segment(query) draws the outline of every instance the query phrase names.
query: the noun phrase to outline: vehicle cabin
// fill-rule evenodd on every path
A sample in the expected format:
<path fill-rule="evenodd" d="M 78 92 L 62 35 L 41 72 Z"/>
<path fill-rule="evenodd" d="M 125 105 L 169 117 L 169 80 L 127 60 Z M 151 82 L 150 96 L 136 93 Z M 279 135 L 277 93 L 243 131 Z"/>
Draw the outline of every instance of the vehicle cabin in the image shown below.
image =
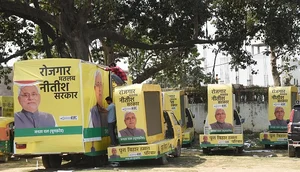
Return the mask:
<path fill-rule="evenodd" d="M 300 101 L 298 100 L 294 102 L 296 103 L 295 104 L 292 109 L 290 114 L 288 126 L 288 132 L 287 130 L 288 136 L 288 156 L 291 157 L 300 157 Z"/>
<path fill-rule="evenodd" d="M 13 101 L 13 96 L 0 96 L 0 117 L 13 117 L 14 112 L 13 107 L 14 106 Z"/>
<path fill-rule="evenodd" d="M 163 92 L 164 94 L 169 96 L 171 104 L 171 109 L 174 113 L 180 124 L 182 128 L 182 132 L 183 142 L 184 145 L 191 145 L 195 137 L 194 138 L 195 133 L 194 122 L 194 117 L 195 117 L 189 108 L 188 98 L 184 91 L 182 90 L 179 90 L 175 91 L 167 91 Z"/>
<path fill-rule="evenodd" d="M 0 162 L 6 162 L 10 159 L 9 158 L 13 153 L 14 146 L 13 142 L 14 138 L 14 133 L 13 129 L 14 123 L 14 118 L 12 117 L 0 117 L 0 155 Z"/>

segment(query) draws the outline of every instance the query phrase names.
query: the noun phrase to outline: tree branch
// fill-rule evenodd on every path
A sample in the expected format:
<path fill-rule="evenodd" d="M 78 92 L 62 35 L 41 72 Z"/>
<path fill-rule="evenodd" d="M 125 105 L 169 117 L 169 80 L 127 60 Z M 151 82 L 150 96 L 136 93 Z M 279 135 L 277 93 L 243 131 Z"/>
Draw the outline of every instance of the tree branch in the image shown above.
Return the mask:
<path fill-rule="evenodd" d="M 21 18 L 24 18 L 32 21 L 35 22 L 38 20 L 42 20 L 46 22 L 51 24 L 53 27 L 58 28 L 58 22 L 55 17 L 51 15 L 46 12 L 32 7 L 26 4 L 16 1 L 4 0 L 0 0 L 0 12 L 7 13 L 11 13 Z"/>
<path fill-rule="evenodd" d="M 50 44 L 49 47 L 41 46 L 43 45 L 39 46 L 41 45 L 38 46 L 34 45 L 22 50 L 17 51 L 16 53 L 6 58 L 1 57 L 0 60 L 0 64 L 2 63 L 6 63 L 10 60 L 17 57 L 21 56 L 27 52 L 31 50 L 38 50 L 38 49 L 43 51 L 46 49 L 44 48 L 49 48 L 59 43 L 62 39 L 63 38 L 59 38 L 57 39 Z"/>
<path fill-rule="evenodd" d="M 89 15 L 92 11 L 92 7 L 91 3 L 92 4 L 91 0 L 86 0 L 82 6 L 81 10 L 80 10 L 78 15 L 79 17 L 78 16 L 79 20 L 78 25 L 82 25 L 82 26 L 86 24 L 87 22 L 88 17 Z"/>
<path fill-rule="evenodd" d="M 2 63 L 6 63 L 10 60 L 17 57 L 21 56 L 27 52 L 31 50 L 35 50 L 36 49 L 44 47 L 42 46 L 31 46 L 27 48 L 22 50 L 17 51 L 16 53 L 6 58 L 0 58 L 0 64 Z"/>
<path fill-rule="evenodd" d="M 172 59 L 173 59 L 181 53 L 179 52 L 181 51 L 177 50 L 176 51 L 172 53 L 169 58 L 162 61 L 163 62 L 153 65 L 154 67 L 149 68 L 145 69 L 143 67 L 144 71 L 142 74 L 138 74 L 135 80 L 131 81 L 134 83 L 141 83 L 147 79 L 153 76 L 158 72 L 165 69 L 171 67 L 171 69 L 173 65 L 169 65 L 172 63 Z M 146 62 L 145 63 L 146 65 Z"/>
<path fill-rule="evenodd" d="M 156 65 L 154 66 L 156 67 L 149 68 L 144 71 L 142 75 L 137 75 L 136 79 L 133 80 L 132 83 L 141 83 L 152 76 L 153 76 L 153 74 L 158 72 L 162 70 L 167 67 L 167 65 L 163 63 L 161 63 Z"/>
<path fill-rule="evenodd" d="M 101 38 L 105 37 L 109 39 L 117 42 L 120 44 L 133 48 L 138 48 L 148 50 L 163 49 L 167 49 L 176 47 L 180 47 L 185 46 L 199 44 L 208 44 L 225 41 L 225 39 L 223 38 L 212 40 L 208 39 L 202 40 L 203 39 L 190 40 L 181 42 L 166 44 L 158 44 L 150 45 L 148 44 L 126 39 L 125 37 L 119 34 L 112 31 L 105 30 L 101 30 L 91 29 L 89 33 L 90 33 L 89 40 L 94 40 L 98 38 Z"/>

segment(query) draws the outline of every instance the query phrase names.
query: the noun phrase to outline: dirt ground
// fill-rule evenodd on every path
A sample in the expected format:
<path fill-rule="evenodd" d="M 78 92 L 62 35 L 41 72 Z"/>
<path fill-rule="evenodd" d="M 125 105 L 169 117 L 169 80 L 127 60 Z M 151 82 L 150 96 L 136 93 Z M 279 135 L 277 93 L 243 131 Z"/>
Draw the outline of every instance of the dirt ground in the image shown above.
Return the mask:
<path fill-rule="evenodd" d="M 218 150 L 214 151 L 209 155 L 204 155 L 196 142 L 191 148 L 183 148 L 181 157 L 168 159 L 169 163 L 166 165 L 156 165 L 155 163 L 148 161 L 137 161 L 126 163 L 121 166 L 114 167 L 110 165 L 98 168 L 86 168 L 82 167 L 70 168 L 63 168 L 49 171 L 86 171 L 90 172 L 99 171 L 119 171 L 123 172 L 134 171 L 158 171 L 179 172 L 183 171 L 196 172 L 200 171 L 219 172 L 266 172 L 280 172 L 284 171 L 293 172 L 300 171 L 300 158 L 289 158 L 287 155 L 287 150 L 286 146 L 282 147 L 273 147 L 270 149 L 263 149 L 259 144 L 245 149 L 243 154 L 235 154 L 233 150 Z M 0 172 L 47 171 L 42 167 L 41 157 L 27 159 L 23 158 L 16 160 L 11 160 L 7 163 L 0 163 Z"/>

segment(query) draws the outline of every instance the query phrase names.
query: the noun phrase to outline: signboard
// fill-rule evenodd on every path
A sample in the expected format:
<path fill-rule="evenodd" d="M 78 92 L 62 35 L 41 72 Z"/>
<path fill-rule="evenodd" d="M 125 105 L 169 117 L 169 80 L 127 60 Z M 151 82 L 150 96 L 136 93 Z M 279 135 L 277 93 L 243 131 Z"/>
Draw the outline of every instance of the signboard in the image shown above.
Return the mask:
<path fill-rule="evenodd" d="M 100 68 L 95 65 L 88 63 L 84 63 L 80 60 L 76 59 L 55 59 L 50 59 L 21 61 L 14 64 L 14 99 L 15 141 L 16 144 L 27 144 L 26 149 L 16 149 L 14 153 L 19 154 L 70 152 L 85 152 L 94 155 L 105 150 L 110 141 L 108 135 L 106 114 L 100 113 L 98 107 L 106 107 L 107 105 L 104 100 L 106 96 L 110 96 L 109 91 L 109 73 Z"/>
<path fill-rule="evenodd" d="M 185 128 L 187 124 L 186 123 L 187 121 L 185 113 L 185 102 L 187 99 L 185 100 L 185 98 L 184 91 L 180 90 L 176 91 L 167 91 L 163 93 L 167 95 L 168 95 L 170 99 L 171 105 L 171 109 L 174 113 L 177 119 L 181 124 L 182 127 Z"/>
<path fill-rule="evenodd" d="M 289 86 L 290 87 L 269 87 L 269 102 L 268 111 L 269 125 L 269 129 L 272 131 L 286 131 L 287 129 L 287 122 L 289 118 L 289 114 L 291 111 L 293 104 L 297 99 L 297 89 L 298 88 Z"/>
<path fill-rule="evenodd" d="M 225 146 L 238 146 L 243 145 L 243 135 L 241 134 L 211 134 L 209 135 L 200 135 L 200 147 L 208 147 Z"/>
<path fill-rule="evenodd" d="M 114 93 L 114 97 L 116 105 L 117 123 L 119 143 L 123 145 L 126 144 L 138 144 L 151 143 L 155 141 L 162 140 L 164 136 L 163 125 L 162 108 L 162 104 L 161 91 L 159 85 L 141 84 L 136 84 L 120 87 L 116 87 Z"/>
<path fill-rule="evenodd" d="M 283 144 L 287 144 L 288 142 L 288 134 L 286 133 L 260 133 L 260 140 L 262 144 L 277 145 Z"/>
<path fill-rule="evenodd" d="M 108 155 L 109 161 L 126 161 L 130 160 L 149 159 L 155 159 L 160 156 L 170 152 L 174 149 L 172 146 L 172 141 L 170 140 L 166 140 L 166 141 L 155 144 L 143 145 L 129 146 L 125 146 L 109 147 L 108 150 Z"/>
<path fill-rule="evenodd" d="M 213 84 L 209 84 L 207 89 L 208 93 L 208 119 L 207 123 L 208 123 L 211 130 L 210 134 L 211 133 L 232 133 L 233 131 L 233 112 L 232 87 L 231 85 Z"/>

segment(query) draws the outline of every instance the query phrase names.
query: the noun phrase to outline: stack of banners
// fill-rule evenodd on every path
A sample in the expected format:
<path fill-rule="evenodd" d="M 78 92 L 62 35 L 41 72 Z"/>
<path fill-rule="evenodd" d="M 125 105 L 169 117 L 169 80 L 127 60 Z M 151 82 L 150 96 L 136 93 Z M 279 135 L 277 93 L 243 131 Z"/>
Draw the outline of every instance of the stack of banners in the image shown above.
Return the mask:
<path fill-rule="evenodd" d="M 289 87 L 269 87 L 269 104 L 268 109 L 269 127 L 269 131 L 276 132 L 286 132 L 287 130 L 287 124 L 289 120 L 289 114 L 296 100 L 298 100 L 297 91 L 298 93 L 297 87 L 291 86 L 287 86 Z"/>
<path fill-rule="evenodd" d="M 119 141 L 121 145 L 136 144 L 143 144 L 147 143 L 149 144 L 156 141 L 162 140 L 164 137 L 163 125 L 161 89 L 159 85 L 141 84 L 136 84 L 120 87 L 116 87 L 114 92 L 114 96 L 116 107 L 117 121 L 118 135 Z"/>
<path fill-rule="evenodd" d="M 108 106 L 104 100 L 106 96 L 110 96 L 109 72 L 93 64 L 83 62 L 77 59 L 60 59 L 52 58 L 48 59 L 22 61 L 14 63 L 14 96 L 15 140 L 16 144 L 25 144 L 27 149 L 16 149 L 16 154 L 63 152 L 81 152 L 93 155 L 104 153 L 110 142 L 107 129 L 107 113 L 99 110 Z"/>
<path fill-rule="evenodd" d="M 11 96 L 0 96 L 0 117 L 13 117 L 14 113 L 13 97 Z"/>
<path fill-rule="evenodd" d="M 209 84 L 207 89 L 208 93 L 208 121 L 206 121 L 206 125 L 209 125 L 211 135 L 212 134 L 220 134 L 224 133 L 224 134 L 233 132 L 233 102 L 232 98 L 233 94 L 232 89 L 232 85 L 214 84 Z"/>

